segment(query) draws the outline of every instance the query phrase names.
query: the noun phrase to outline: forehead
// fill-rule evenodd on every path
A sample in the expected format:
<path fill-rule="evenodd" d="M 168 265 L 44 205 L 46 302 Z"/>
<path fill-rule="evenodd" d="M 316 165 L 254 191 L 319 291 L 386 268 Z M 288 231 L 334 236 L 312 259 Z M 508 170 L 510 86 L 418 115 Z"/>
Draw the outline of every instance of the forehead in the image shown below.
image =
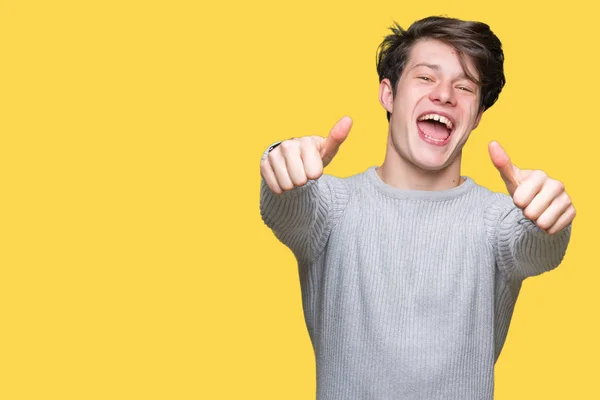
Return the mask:
<path fill-rule="evenodd" d="M 462 55 L 453 47 L 441 41 L 433 39 L 421 39 L 415 43 L 410 52 L 410 56 L 406 65 L 408 70 L 420 64 L 425 64 L 438 66 L 441 72 L 453 76 L 467 75 L 461 64 L 461 57 L 463 58 L 465 66 L 470 74 L 479 80 L 479 75 L 470 56 Z"/>

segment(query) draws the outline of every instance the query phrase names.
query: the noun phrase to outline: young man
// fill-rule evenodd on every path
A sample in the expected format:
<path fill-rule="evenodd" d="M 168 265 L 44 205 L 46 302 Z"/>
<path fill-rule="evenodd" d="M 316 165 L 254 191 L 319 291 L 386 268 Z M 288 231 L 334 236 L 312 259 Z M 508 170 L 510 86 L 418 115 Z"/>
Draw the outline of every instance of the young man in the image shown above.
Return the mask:
<path fill-rule="evenodd" d="M 433 16 L 416 22 L 406 31 L 396 25 L 380 47 L 377 67 L 380 80 L 379 101 L 387 112 L 389 123 L 387 151 L 382 165 L 345 179 L 323 175 L 323 168 L 329 164 L 350 131 L 351 120 L 345 116 L 333 128 L 327 138 L 313 136 L 286 140 L 266 150 L 261 163 L 261 211 L 264 221 L 293 252 L 298 261 L 305 318 L 316 356 L 317 399 L 362 399 L 477 400 L 493 398 L 494 366 L 504 343 L 522 280 L 557 267 L 566 252 L 575 210 L 562 184 L 540 171 L 522 170 L 513 165 L 499 143 L 489 143 L 490 157 L 505 183 L 510 196 L 492 192 L 460 174 L 462 148 L 484 113 L 496 101 L 504 83 L 502 44 L 486 24 Z"/>

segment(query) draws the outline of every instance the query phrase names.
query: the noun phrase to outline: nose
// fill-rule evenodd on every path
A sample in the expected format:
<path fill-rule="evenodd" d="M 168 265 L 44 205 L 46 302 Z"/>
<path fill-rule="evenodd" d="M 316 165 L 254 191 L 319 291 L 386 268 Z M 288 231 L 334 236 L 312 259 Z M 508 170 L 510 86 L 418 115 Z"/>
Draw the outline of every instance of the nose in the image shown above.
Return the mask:
<path fill-rule="evenodd" d="M 432 90 L 429 95 L 430 99 L 434 104 L 445 105 L 449 105 L 453 106 L 456 104 L 456 100 L 454 92 L 451 84 L 446 82 L 439 82 Z"/>

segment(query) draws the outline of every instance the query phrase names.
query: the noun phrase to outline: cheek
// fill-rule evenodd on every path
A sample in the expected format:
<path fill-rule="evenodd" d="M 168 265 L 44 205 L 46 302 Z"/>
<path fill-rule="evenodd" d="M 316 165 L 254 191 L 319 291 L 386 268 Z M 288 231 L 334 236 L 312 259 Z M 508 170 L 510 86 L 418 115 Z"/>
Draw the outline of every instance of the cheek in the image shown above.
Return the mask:
<path fill-rule="evenodd" d="M 472 120 L 475 121 L 476 115 L 476 108 L 474 104 L 470 104 L 469 109 L 469 115 Z"/>
<path fill-rule="evenodd" d="M 415 91 L 409 91 L 410 95 L 405 95 L 401 97 L 397 95 L 394 105 L 394 111 L 398 111 L 398 112 L 402 117 L 408 124 L 415 116 L 415 111 L 423 97 L 418 95 L 420 94 Z"/>
<path fill-rule="evenodd" d="M 468 130 L 473 129 L 477 120 L 477 106 L 472 103 L 473 102 L 468 102 L 465 107 L 465 111 L 463 115 L 463 118 L 465 122 L 465 128 Z"/>

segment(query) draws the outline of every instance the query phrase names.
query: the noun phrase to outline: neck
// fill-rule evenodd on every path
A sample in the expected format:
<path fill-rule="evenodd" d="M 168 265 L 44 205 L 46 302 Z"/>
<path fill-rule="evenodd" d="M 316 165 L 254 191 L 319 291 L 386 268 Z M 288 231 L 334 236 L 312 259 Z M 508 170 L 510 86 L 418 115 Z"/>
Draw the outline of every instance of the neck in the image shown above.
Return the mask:
<path fill-rule="evenodd" d="M 446 168 L 439 170 L 425 170 L 418 167 L 399 156 L 393 157 L 388 153 L 382 165 L 377 169 L 377 173 L 383 182 L 393 187 L 404 190 L 413 190 L 432 191 L 447 190 L 458 186 L 465 181 L 460 174 L 461 154 Z"/>

